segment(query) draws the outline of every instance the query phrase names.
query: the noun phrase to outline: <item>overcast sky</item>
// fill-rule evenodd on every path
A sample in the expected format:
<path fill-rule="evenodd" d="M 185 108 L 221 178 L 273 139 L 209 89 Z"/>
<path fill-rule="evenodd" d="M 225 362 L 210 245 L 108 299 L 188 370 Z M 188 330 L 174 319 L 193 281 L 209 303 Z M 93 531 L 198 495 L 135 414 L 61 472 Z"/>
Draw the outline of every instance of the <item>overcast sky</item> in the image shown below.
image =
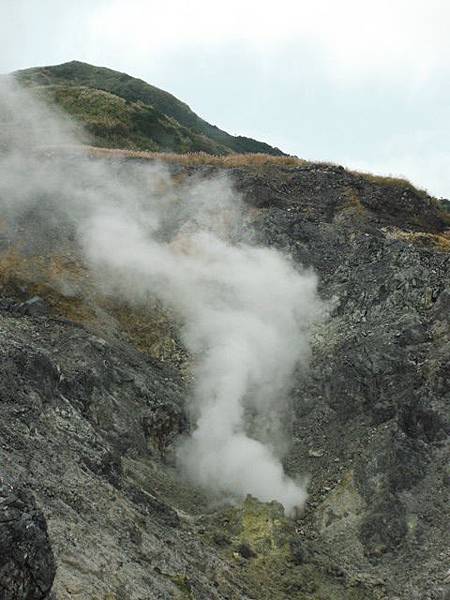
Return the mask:
<path fill-rule="evenodd" d="M 75 59 L 124 71 L 173 93 L 202 117 L 231 133 L 252 136 L 306 159 L 327 160 L 377 173 L 402 175 L 436 195 L 450 198 L 450 4 L 449 0 L 279 0 L 275 2 L 233 0 L 217 3 L 212 0 L 126 0 L 0 0 L 0 73 L 33 66 L 56 64 Z"/>

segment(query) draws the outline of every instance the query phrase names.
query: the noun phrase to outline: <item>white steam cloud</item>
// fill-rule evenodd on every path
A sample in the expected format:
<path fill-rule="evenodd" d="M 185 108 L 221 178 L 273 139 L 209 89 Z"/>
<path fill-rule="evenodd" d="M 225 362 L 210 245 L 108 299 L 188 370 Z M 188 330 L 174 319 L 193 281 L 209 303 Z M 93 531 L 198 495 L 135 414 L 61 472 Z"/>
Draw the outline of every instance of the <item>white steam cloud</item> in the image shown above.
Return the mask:
<path fill-rule="evenodd" d="M 31 208 L 47 210 L 51 217 L 74 227 L 80 248 L 98 281 L 110 291 L 137 303 L 152 294 L 180 315 L 183 342 L 194 357 L 194 382 L 190 410 L 194 424 L 192 435 L 180 443 L 177 454 L 178 464 L 192 480 L 218 493 L 243 496 L 249 493 L 264 501 L 279 500 L 289 512 L 305 500 L 304 488 L 284 473 L 279 451 L 280 444 L 275 435 L 296 369 L 307 364 L 309 353 L 308 332 L 320 309 L 314 274 L 300 271 L 288 258 L 274 249 L 256 247 L 242 241 L 241 227 L 244 211 L 227 178 L 222 176 L 175 185 L 168 171 L 162 166 L 94 160 L 74 151 L 62 152 L 57 147 L 73 147 L 76 141 L 70 127 L 9 80 L 0 81 L 0 205 L 9 218 Z M 35 150 L 39 146 L 53 149 L 51 158 Z"/>

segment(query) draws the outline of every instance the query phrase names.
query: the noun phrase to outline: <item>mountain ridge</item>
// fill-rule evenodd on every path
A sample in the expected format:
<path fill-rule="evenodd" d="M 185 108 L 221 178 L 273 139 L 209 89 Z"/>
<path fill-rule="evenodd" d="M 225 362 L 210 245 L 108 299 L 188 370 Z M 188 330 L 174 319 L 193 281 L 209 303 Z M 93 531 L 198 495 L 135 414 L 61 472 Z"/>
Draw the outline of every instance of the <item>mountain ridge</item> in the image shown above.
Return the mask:
<path fill-rule="evenodd" d="M 46 99 L 58 105 L 84 125 L 93 138 L 97 145 L 111 147 L 119 142 L 122 147 L 144 150 L 156 150 L 182 152 L 201 151 L 212 154 L 249 153 L 262 153 L 278 156 L 286 155 L 282 151 L 267 144 L 244 136 L 234 136 L 209 123 L 194 113 L 188 105 L 169 93 L 130 75 L 104 67 L 99 67 L 78 61 L 72 61 L 58 65 L 29 68 L 12 73 L 20 83 L 35 89 Z M 99 91 L 109 95 L 99 97 Z"/>
<path fill-rule="evenodd" d="M 443 203 L 404 180 L 348 171 L 341 166 L 259 154 L 177 154 L 81 146 L 69 136 L 53 136 L 49 111 L 20 103 L 20 97 L 5 104 L 17 126 L 17 145 L 0 126 L 0 406 L 0 599 L 5 600 L 135 600 L 169 598 L 208 600 L 260 599 L 265 600 L 444 600 L 450 587 L 447 559 L 449 399 L 450 218 Z M 287 517 L 278 502 L 263 503 L 250 496 L 234 499 L 200 489 L 179 474 L 176 457 L 180 444 L 196 427 L 191 400 L 196 357 L 183 342 L 183 316 L 152 293 L 136 294 L 140 281 L 124 273 L 112 288 L 108 280 L 113 271 L 96 267 L 86 249 L 91 206 L 108 230 L 107 217 L 118 208 L 125 224 L 130 217 L 150 239 L 177 252 L 180 263 L 192 236 L 211 214 L 211 229 L 235 250 L 246 247 L 286 256 L 298 273 L 316 272 L 320 297 L 327 311 L 312 330 L 309 368 L 295 372 L 280 419 L 284 449 L 281 466 L 288 477 L 308 482 L 305 508 Z M 76 108 L 79 95 L 93 103 L 91 116 L 102 117 L 102 105 L 128 107 L 127 120 L 149 110 L 158 123 L 174 124 L 173 136 L 188 134 L 177 121 L 149 106 L 127 101 L 97 88 L 49 84 L 35 87 L 39 93 L 59 93 Z M 213 203 L 230 193 L 238 200 L 239 215 Z M 129 247 L 119 231 L 109 249 Z M 264 437 L 250 413 L 247 430 Z M 131 251 L 132 259 L 148 265 L 148 255 Z M 199 189 L 206 190 L 198 211 L 192 210 Z M 117 117 L 107 132 L 122 123 L 126 140 L 127 126 Z M 271 281 L 263 276 L 262 303 Z M 267 351 L 276 352 L 269 339 Z"/>

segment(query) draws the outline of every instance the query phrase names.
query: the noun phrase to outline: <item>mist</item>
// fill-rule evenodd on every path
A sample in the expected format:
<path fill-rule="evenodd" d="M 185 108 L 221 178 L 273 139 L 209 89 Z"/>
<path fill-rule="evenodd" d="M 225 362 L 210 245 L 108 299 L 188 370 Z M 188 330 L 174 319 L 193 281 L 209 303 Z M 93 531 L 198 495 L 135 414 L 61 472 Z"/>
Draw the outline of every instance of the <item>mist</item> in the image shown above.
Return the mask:
<path fill-rule="evenodd" d="M 3 214 L 11 223 L 27 210 L 41 215 L 34 239 L 25 240 L 37 253 L 41 245 L 52 242 L 46 228 L 64 231 L 69 223 L 79 249 L 100 288 L 117 297 L 138 304 L 154 296 L 179 317 L 182 341 L 193 358 L 193 384 L 186 404 L 192 423 L 192 435 L 180 440 L 177 449 L 177 466 L 186 477 L 216 494 L 240 498 L 249 493 L 264 501 L 278 500 L 288 512 L 302 505 L 307 493 L 302 485 L 284 473 L 282 455 L 288 433 L 281 428 L 295 374 L 307 368 L 310 352 L 310 328 L 321 312 L 316 275 L 295 265 L 288 256 L 274 249 L 254 245 L 242 234 L 247 211 L 228 177 L 223 173 L 207 179 L 194 177 L 175 183 L 166 165 L 151 163 L 127 163 L 89 158 L 79 147 L 81 133 L 68 119 L 46 107 L 8 78 L 0 80 L 0 202 Z"/>

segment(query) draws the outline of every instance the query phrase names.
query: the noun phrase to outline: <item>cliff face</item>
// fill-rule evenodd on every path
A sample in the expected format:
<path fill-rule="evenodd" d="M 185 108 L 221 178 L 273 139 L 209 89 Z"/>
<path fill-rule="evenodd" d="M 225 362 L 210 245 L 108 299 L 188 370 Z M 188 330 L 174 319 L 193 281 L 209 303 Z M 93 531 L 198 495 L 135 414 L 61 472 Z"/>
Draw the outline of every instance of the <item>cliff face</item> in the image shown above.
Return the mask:
<path fill-rule="evenodd" d="M 277 503 L 263 504 L 250 497 L 242 504 L 230 507 L 211 503 L 211 498 L 179 478 L 173 460 L 173 443 L 191 427 L 184 407 L 190 379 L 190 358 L 178 340 L 176 319 L 155 304 L 144 310 L 97 296 L 67 229 L 27 212 L 2 228 L 0 331 L 1 471 L 12 489 L 27 487 L 26 498 L 15 510 L 35 526 L 25 530 L 8 517 L 10 502 L 0 518 L 0 544 L 6 539 L 17 556 L 29 545 L 42 583 L 24 584 L 23 591 L 8 595 L 14 580 L 30 581 L 27 561 L 0 564 L 0 597 L 46 599 L 56 560 L 57 569 L 53 592 L 60 599 L 234 598 L 365 599 L 444 599 L 449 591 L 445 534 L 448 521 L 448 477 L 449 323 L 450 296 L 448 219 L 434 200 L 403 182 L 354 174 L 335 166 L 308 164 L 295 167 L 272 166 L 231 168 L 227 172 L 244 201 L 245 217 L 240 235 L 257 243 L 278 248 L 317 272 L 329 315 L 315 326 L 310 370 L 300 375 L 291 393 L 290 446 L 284 465 L 290 475 L 310 476 L 309 497 L 303 514 L 288 520 Z M 208 178 L 221 172 L 220 167 L 171 165 L 173 178 Z M 45 248 L 27 244 L 27 232 L 38 229 Z"/>

